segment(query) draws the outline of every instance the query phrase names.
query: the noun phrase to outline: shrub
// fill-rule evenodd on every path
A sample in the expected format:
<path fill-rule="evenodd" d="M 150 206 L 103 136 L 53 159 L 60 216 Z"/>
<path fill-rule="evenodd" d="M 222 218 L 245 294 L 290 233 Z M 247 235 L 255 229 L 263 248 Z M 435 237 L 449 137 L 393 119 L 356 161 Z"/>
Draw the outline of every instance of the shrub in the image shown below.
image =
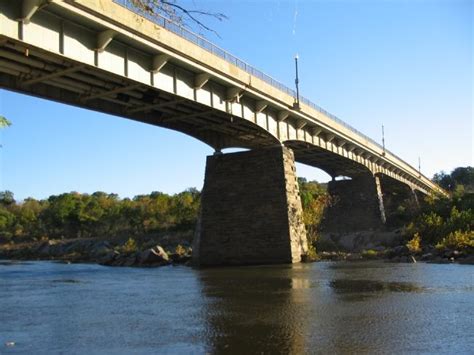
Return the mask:
<path fill-rule="evenodd" d="M 180 244 L 179 243 L 175 249 L 175 254 L 179 255 L 180 256 L 186 255 L 187 253 L 186 248 L 184 247 Z"/>
<path fill-rule="evenodd" d="M 474 248 L 474 231 L 469 231 L 465 232 L 461 231 L 456 231 L 451 233 L 440 241 L 436 246 L 436 248 L 441 249 L 461 249 Z"/>
<path fill-rule="evenodd" d="M 317 254 L 316 249 L 311 243 L 309 243 L 307 252 L 303 255 L 302 256 L 302 261 L 305 262 L 310 262 L 318 260 L 319 258 Z"/>
<path fill-rule="evenodd" d="M 138 249 L 137 243 L 136 242 L 133 238 L 129 238 L 125 244 L 121 247 L 121 251 L 124 253 L 132 253 L 137 251 Z"/>
<path fill-rule="evenodd" d="M 412 239 L 408 241 L 406 245 L 410 252 L 413 253 L 417 253 L 421 251 L 421 236 L 417 233 L 415 233 Z"/>
<path fill-rule="evenodd" d="M 372 259 L 376 258 L 379 254 L 376 250 L 370 249 L 366 250 L 364 250 L 361 252 L 361 256 L 368 259 Z"/>

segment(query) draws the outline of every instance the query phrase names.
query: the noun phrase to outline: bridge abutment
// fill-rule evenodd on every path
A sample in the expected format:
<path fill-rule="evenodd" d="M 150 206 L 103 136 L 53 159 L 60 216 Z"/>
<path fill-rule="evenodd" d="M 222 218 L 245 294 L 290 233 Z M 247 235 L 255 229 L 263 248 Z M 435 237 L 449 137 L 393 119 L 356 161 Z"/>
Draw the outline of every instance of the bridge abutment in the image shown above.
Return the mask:
<path fill-rule="evenodd" d="M 201 200 L 201 211 L 197 226 L 193 248 L 193 260 L 196 265 L 231 265 L 288 263 L 299 262 L 307 249 L 306 233 L 302 217 L 301 203 L 295 170 L 294 156 L 292 151 L 285 147 L 280 146 L 242 152 L 207 156 L 205 180 Z"/>

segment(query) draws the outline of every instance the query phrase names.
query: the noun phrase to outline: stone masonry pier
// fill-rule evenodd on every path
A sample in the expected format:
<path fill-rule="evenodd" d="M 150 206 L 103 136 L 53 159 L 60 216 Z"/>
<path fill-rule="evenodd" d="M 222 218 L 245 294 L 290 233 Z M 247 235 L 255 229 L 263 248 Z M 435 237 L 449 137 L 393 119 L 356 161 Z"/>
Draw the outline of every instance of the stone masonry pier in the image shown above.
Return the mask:
<path fill-rule="evenodd" d="M 208 157 L 201 203 L 201 212 L 196 231 L 193 249 L 193 262 L 199 266 L 212 265 L 272 264 L 299 262 L 302 254 L 307 251 L 306 233 L 302 217 L 302 211 L 293 153 L 289 148 L 279 146 L 263 149 L 227 154 L 218 154 Z"/>

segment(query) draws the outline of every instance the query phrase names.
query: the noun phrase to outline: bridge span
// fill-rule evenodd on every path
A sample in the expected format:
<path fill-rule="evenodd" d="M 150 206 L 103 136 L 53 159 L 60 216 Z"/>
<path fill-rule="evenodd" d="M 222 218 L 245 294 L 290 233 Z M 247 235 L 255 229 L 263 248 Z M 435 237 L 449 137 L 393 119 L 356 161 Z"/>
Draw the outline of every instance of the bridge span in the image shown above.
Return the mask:
<path fill-rule="evenodd" d="M 298 107 L 294 106 L 295 92 L 204 39 L 163 18 L 148 19 L 146 15 L 131 11 L 126 0 L 20 0 L 0 2 L 0 87 L 7 89 L 110 114 L 182 132 L 212 146 L 218 154 L 223 148 L 236 147 L 249 148 L 250 152 L 208 156 L 201 214 L 195 244 L 196 258 L 200 264 L 298 261 L 307 247 L 293 160 L 322 169 L 334 178 L 338 176 L 350 177 L 354 188 L 365 190 L 370 197 L 352 197 L 352 209 L 377 214 L 383 223 L 386 219 L 383 188 L 384 182 L 401 184 L 413 192 L 446 194 L 443 190 L 407 163 L 369 138 L 305 98 L 301 99 Z M 273 244 L 265 257 L 252 250 Z M 233 251 L 216 256 L 218 245 Z M 332 191 L 337 194 L 337 182 L 332 182 Z M 249 234 L 260 240 L 245 241 Z"/>

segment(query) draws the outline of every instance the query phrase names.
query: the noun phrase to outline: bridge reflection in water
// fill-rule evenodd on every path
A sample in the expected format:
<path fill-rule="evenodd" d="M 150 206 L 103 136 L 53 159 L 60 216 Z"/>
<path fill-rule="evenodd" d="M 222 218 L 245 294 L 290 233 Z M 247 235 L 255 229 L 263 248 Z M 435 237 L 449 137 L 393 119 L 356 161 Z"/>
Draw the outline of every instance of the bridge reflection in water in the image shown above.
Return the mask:
<path fill-rule="evenodd" d="M 423 318 L 416 309 L 417 300 L 429 298 L 429 290 L 413 281 L 400 281 L 399 274 L 406 274 L 411 280 L 416 279 L 413 268 L 404 271 L 404 265 L 373 263 L 324 263 L 320 264 L 297 264 L 285 266 L 272 266 L 208 269 L 199 271 L 198 278 L 205 304 L 200 314 L 205 325 L 206 344 L 211 353 L 270 354 L 336 353 L 390 353 L 394 348 L 405 349 L 412 348 L 415 335 L 425 332 L 421 329 Z M 391 334 L 404 334 L 407 344 L 391 338 Z M 418 294 L 420 298 L 414 298 L 413 294 Z M 411 311 L 417 316 L 410 316 Z"/>

